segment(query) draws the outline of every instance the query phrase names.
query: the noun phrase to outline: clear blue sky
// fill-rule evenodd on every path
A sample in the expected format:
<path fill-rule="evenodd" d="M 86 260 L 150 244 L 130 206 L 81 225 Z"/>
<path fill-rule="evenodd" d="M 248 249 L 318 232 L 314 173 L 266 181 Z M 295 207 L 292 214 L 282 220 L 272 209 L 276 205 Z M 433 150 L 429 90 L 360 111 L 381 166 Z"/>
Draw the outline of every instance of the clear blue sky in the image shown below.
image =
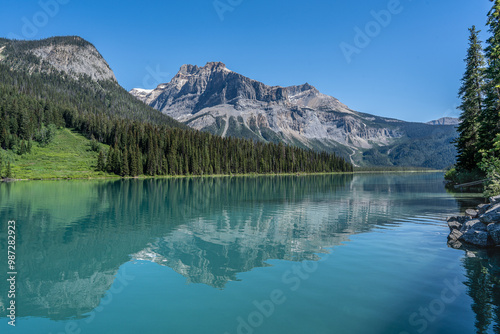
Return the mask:
<path fill-rule="evenodd" d="M 446 116 L 457 116 L 457 92 L 464 69 L 463 59 L 467 48 L 468 28 L 474 24 L 483 30 L 482 39 L 486 39 L 487 33 L 484 27 L 491 2 L 487 0 L 341 0 L 219 0 L 145 0 L 141 1 L 113 0 L 52 0 L 30 1 L 3 1 L 0 16 L 0 37 L 16 36 L 37 39 L 59 35 L 79 35 L 94 44 L 107 60 L 121 85 L 128 90 L 135 87 L 152 88 L 160 82 L 168 82 L 184 63 L 203 65 L 208 61 L 222 61 L 232 70 L 270 85 L 288 86 L 308 82 L 324 93 L 336 97 L 354 110 L 411 121 L 427 121 Z M 390 19 L 382 14 L 381 23 L 376 24 L 372 12 L 391 9 Z M 360 38 L 356 41 L 356 27 L 365 32 L 368 25 L 370 42 Z M 358 48 L 352 57 L 346 57 L 340 45 Z M 213 3 L 220 5 L 217 11 Z"/>

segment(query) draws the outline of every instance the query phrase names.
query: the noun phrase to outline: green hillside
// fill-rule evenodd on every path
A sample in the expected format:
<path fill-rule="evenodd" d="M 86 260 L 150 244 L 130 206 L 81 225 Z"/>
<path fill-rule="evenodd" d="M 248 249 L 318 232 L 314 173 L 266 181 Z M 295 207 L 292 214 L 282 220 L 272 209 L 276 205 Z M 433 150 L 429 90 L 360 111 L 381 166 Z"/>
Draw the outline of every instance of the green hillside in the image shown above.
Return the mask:
<path fill-rule="evenodd" d="M 10 160 L 12 167 L 12 177 L 19 179 L 42 179 L 65 178 L 85 178 L 108 177 L 114 175 L 100 171 L 96 171 L 96 166 L 98 153 L 92 149 L 91 141 L 80 134 L 69 129 L 58 129 L 51 143 L 44 147 L 35 142 L 32 147 L 31 152 L 21 155 L 15 154 L 13 151 L 1 150 L 1 155 L 4 166 L 2 172 L 2 176 L 6 176 L 6 165 Z M 108 146 L 100 143 L 100 148 L 106 150 Z"/>

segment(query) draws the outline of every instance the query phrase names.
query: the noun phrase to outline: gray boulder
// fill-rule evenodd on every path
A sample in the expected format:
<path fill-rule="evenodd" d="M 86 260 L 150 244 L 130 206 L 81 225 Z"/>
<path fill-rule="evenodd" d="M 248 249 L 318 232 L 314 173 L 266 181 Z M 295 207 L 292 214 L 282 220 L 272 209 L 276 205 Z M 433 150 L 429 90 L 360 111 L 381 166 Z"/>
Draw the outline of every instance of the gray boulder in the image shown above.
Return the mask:
<path fill-rule="evenodd" d="M 463 224 L 462 224 L 455 220 L 451 221 L 448 221 L 448 225 L 450 229 L 450 233 L 451 232 L 454 230 L 461 230 Z"/>
<path fill-rule="evenodd" d="M 480 221 L 485 224 L 498 223 L 500 222 L 500 207 L 496 209 L 491 209 L 479 217 Z"/>
<path fill-rule="evenodd" d="M 477 210 L 469 209 L 465 211 L 466 216 L 451 217 L 446 220 L 450 229 L 450 233 L 448 237 L 448 245 L 455 248 L 460 247 L 462 242 L 474 245 L 480 247 L 487 247 L 500 246 L 500 196 L 490 198 L 491 204 L 482 204 L 478 206 Z"/>
<path fill-rule="evenodd" d="M 490 206 L 485 212 L 485 213 L 494 212 L 500 212 L 500 203 L 496 204 L 494 204 L 490 205 Z"/>
<path fill-rule="evenodd" d="M 485 213 L 486 211 L 490 209 L 491 205 L 489 204 L 481 204 L 477 206 L 479 215 L 481 215 Z"/>
<path fill-rule="evenodd" d="M 457 229 L 453 229 L 449 235 L 448 238 L 450 241 L 458 241 L 463 235 L 464 234 Z"/>
<path fill-rule="evenodd" d="M 472 219 L 474 220 L 469 220 L 464 223 L 460 231 L 465 234 L 466 233 L 470 231 L 470 230 L 477 231 L 487 232 L 487 226 L 484 224 L 478 219 Z"/>
<path fill-rule="evenodd" d="M 481 247 L 485 247 L 492 246 L 492 242 L 491 242 L 488 237 L 488 233 L 489 232 L 472 229 L 470 229 L 458 239 L 474 245 Z"/>
<path fill-rule="evenodd" d="M 463 222 L 460 222 L 458 219 L 458 217 L 449 217 L 447 220 L 448 225 L 450 229 L 450 232 L 454 230 L 459 230 L 462 228 Z"/>
<path fill-rule="evenodd" d="M 456 240 L 449 240 L 447 244 L 448 244 L 449 247 L 456 249 L 461 249 L 463 245 L 460 241 Z"/>
<path fill-rule="evenodd" d="M 474 219 L 465 222 L 459 232 L 463 234 L 458 239 L 465 242 L 481 247 L 487 247 L 493 245 L 492 241 L 488 238 L 487 226 L 478 219 Z M 455 233 L 453 237 L 460 235 L 458 233 Z"/>
<path fill-rule="evenodd" d="M 468 216 L 472 218 L 477 218 L 478 214 L 478 211 L 477 211 L 473 209 L 467 209 L 465 213 L 467 217 Z"/>
<path fill-rule="evenodd" d="M 499 204 L 500 202 L 500 195 L 496 195 L 498 196 L 490 197 L 489 200 L 492 205 L 495 204 Z"/>
<path fill-rule="evenodd" d="M 487 226 L 487 230 L 493 242 L 496 246 L 499 245 L 500 245 L 500 223 L 492 223 Z"/>

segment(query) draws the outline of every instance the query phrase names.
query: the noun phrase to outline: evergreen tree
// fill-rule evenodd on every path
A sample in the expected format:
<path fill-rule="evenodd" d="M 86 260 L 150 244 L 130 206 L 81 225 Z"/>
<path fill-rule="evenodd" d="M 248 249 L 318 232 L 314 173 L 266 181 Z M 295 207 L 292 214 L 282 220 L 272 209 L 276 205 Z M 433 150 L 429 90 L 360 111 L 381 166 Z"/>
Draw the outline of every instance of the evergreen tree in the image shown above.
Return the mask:
<path fill-rule="evenodd" d="M 102 150 L 98 152 L 99 153 L 97 161 L 97 170 L 100 171 L 105 171 L 106 167 L 104 154 Z"/>
<path fill-rule="evenodd" d="M 131 146 L 129 152 L 130 159 L 129 164 L 130 162 L 130 168 L 129 168 L 131 177 L 132 176 L 138 176 L 138 157 L 137 150 L 136 152 L 133 148 L 133 146 Z"/>
<path fill-rule="evenodd" d="M 137 145 L 136 150 L 137 157 L 136 160 L 137 164 L 136 168 L 137 172 L 137 176 L 143 174 L 143 161 L 141 152 L 138 146 Z"/>
<path fill-rule="evenodd" d="M 488 63 L 486 71 L 486 83 L 485 87 L 486 97 L 484 102 L 485 106 L 482 114 L 480 138 L 483 150 L 483 159 L 479 167 L 486 173 L 489 183 L 485 191 L 485 195 L 491 196 L 500 194 L 500 0 L 492 0 L 493 6 L 488 15 L 488 20 L 489 30 L 492 35 L 487 41 L 486 55 Z"/>
<path fill-rule="evenodd" d="M 484 68 L 485 64 L 481 44 L 478 38 L 479 31 L 473 26 L 470 30 L 469 47 L 466 59 L 466 70 L 462 80 L 462 85 L 459 91 L 459 95 L 462 99 L 462 103 L 459 108 L 462 112 L 460 118 L 461 122 L 458 128 L 459 136 L 455 142 L 458 154 L 457 159 L 457 169 L 470 171 L 476 168 L 481 159 L 479 151 L 479 130 L 480 124 L 479 120 L 483 106 L 483 98 Z"/>
<path fill-rule="evenodd" d="M 12 173 L 10 160 L 7 165 L 6 174 L 6 178 L 12 178 Z"/>
<path fill-rule="evenodd" d="M 122 167 L 121 163 L 122 157 L 122 153 L 119 149 L 119 148 L 115 146 L 113 150 L 113 153 L 111 159 L 112 170 L 114 174 L 121 175 L 121 167 Z"/>
<path fill-rule="evenodd" d="M 492 0 L 493 6 L 488 15 L 488 19 L 489 31 L 491 35 L 487 42 L 487 46 L 485 50 L 488 66 L 485 72 L 486 80 L 485 91 L 486 95 L 484 103 L 485 104 L 481 119 L 481 129 L 480 138 L 483 150 L 490 150 L 493 146 L 493 142 L 496 137 L 496 134 L 500 132 L 500 44 L 500 0 Z"/>
<path fill-rule="evenodd" d="M 110 146 L 109 148 L 107 157 L 106 162 L 106 166 L 105 168 L 107 172 L 112 173 L 113 171 L 113 166 L 112 162 L 114 154 L 113 151 L 113 147 Z"/>
<path fill-rule="evenodd" d="M 125 147 L 125 152 L 124 150 L 123 155 L 121 167 L 121 176 L 128 176 L 129 174 L 128 150 Z"/>

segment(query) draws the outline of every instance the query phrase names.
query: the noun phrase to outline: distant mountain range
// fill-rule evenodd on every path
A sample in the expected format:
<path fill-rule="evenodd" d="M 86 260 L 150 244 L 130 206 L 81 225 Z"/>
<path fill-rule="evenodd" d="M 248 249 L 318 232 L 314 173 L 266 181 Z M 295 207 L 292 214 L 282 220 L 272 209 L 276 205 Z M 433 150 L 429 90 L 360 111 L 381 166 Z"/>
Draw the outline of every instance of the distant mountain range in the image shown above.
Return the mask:
<path fill-rule="evenodd" d="M 169 83 L 162 83 L 154 90 L 134 89 L 129 92 L 137 98 L 152 107 L 193 128 L 222 136 L 232 136 L 266 142 L 280 142 L 313 149 L 339 152 L 355 164 L 361 166 L 369 165 L 390 166 L 414 166 L 436 168 L 444 168 L 454 163 L 456 152 L 451 142 L 456 136 L 455 122 L 450 118 L 445 118 L 425 124 L 405 122 L 400 120 L 382 117 L 354 111 L 335 98 L 321 93 L 314 87 L 309 84 L 286 87 L 276 86 L 272 87 L 229 70 L 222 62 L 209 62 L 204 66 L 184 65 Z"/>
<path fill-rule="evenodd" d="M 458 118 L 448 117 L 444 117 L 437 120 L 432 120 L 434 121 L 427 122 L 427 124 L 434 125 L 451 125 L 455 126 L 460 124 L 460 120 Z"/>

